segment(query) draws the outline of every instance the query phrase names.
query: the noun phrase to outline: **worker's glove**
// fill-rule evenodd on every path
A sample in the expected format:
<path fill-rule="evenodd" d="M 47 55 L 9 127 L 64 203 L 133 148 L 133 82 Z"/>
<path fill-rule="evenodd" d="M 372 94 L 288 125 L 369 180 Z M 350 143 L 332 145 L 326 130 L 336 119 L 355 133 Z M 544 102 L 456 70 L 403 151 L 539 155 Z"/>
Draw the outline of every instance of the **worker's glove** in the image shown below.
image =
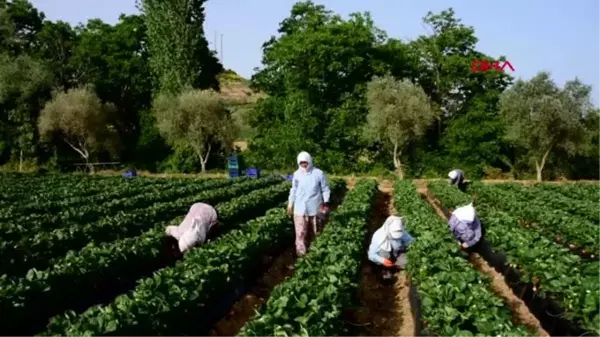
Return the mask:
<path fill-rule="evenodd" d="M 330 212 L 329 211 L 329 208 L 327 204 L 328 203 L 323 203 L 325 204 L 322 204 L 321 208 L 321 212 L 326 213 Z"/>
<path fill-rule="evenodd" d="M 392 267 L 394 265 L 392 261 L 388 259 L 384 259 L 383 264 L 386 267 Z"/>

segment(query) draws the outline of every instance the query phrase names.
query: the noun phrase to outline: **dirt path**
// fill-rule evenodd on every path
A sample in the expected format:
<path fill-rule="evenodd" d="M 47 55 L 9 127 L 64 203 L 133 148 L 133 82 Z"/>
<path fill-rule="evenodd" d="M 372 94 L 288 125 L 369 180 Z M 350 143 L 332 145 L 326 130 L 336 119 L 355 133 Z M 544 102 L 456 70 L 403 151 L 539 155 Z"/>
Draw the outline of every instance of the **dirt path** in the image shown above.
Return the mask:
<path fill-rule="evenodd" d="M 409 286 L 407 278 L 404 272 L 397 274 L 395 284 L 385 285 L 381 283 L 367 259 L 366 254 L 372 235 L 383 223 L 388 216 L 395 213 L 391 199 L 392 183 L 384 180 L 380 185 L 372 210 L 371 220 L 365 238 L 365 253 L 361 268 L 361 282 L 359 292 L 359 296 L 361 304 L 351 316 L 351 324 L 360 328 L 360 335 L 371 336 L 415 336 L 415 327 L 409 300 Z"/>
<path fill-rule="evenodd" d="M 229 313 L 214 326 L 210 336 L 235 336 L 247 321 L 249 321 L 254 315 L 259 306 L 267 301 L 273 288 L 287 279 L 293 274 L 293 269 L 287 267 L 295 263 L 294 248 L 293 246 L 287 249 L 284 253 L 277 257 L 266 273 L 258 281 L 249 292 L 233 305 Z"/>
<path fill-rule="evenodd" d="M 490 266 L 478 253 L 472 253 L 468 258 L 477 271 L 488 276 L 491 281 L 491 290 L 507 304 L 512 311 L 514 320 L 526 326 L 538 336 L 549 336 L 548 332 L 543 329 L 539 320 L 531 312 L 523 300 L 516 296 L 512 290 L 507 284 L 503 275 Z M 446 220 L 448 219 L 442 210 L 440 202 L 432 196 L 427 187 L 427 181 L 416 181 L 417 192 L 429 203 L 439 216 Z"/>

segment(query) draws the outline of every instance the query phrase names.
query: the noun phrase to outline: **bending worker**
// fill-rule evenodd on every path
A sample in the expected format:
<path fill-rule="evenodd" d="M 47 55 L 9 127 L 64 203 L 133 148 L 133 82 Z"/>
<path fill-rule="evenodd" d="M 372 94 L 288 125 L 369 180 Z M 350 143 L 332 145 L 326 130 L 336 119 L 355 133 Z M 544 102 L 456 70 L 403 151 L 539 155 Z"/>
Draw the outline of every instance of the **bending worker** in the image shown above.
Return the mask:
<path fill-rule="evenodd" d="M 468 252 L 474 252 L 480 250 L 484 235 L 484 231 L 480 221 L 477 216 L 472 203 L 458 208 L 453 211 L 448 223 L 450 230 L 457 241 L 460 247 Z"/>
<path fill-rule="evenodd" d="M 461 191 L 465 192 L 466 188 L 465 178 L 464 173 L 462 170 L 458 169 L 454 169 L 448 173 L 449 183 L 453 185 L 456 185 Z"/>
<path fill-rule="evenodd" d="M 196 203 L 192 205 L 182 223 L 178 226 L 168 226 L 166 229 L 166 234 L 178 240 L 179 252 L 184 253 L 188 251 L 194 246 L 204 244 L 209 237 L 212 236 L 221 224 L 218 218 L 218 211 L 213 207 L 204 203 Z"/>
<path fill-rule="evenodd" d="M 322 219 L 317 216 L 318 212 L 327 212 L 330 195 L 330 189 L 324 173 L 320 169 L 313 167 L 312 158 L 307 152 L 302 152 L 297 156 L 297 161 L 299 168 L 294 172 L 292 186 L 290 192 L 287 210 L 288 214 L 293 214 L 295 230 L 295 238 L 296 252 L 297 256 L 301 256 L 305 254 L 310 240 L 315 237 L 322 227 Z"/>
<path fill-rule="evenodd" d="M 391 270 L 396 267 L 400 269 L 404 269 L 407 263 L 406 250 L 415 239 L 404 229 L 403 218 L 396 216 L 389 216 L 384 223 L 382 227 L 377 230 L 373 235 L 368 252 L 368 258 L 377 266 L 383 268 L 382 273 L 383 279 L 389 279 L 391 276 Z"/>

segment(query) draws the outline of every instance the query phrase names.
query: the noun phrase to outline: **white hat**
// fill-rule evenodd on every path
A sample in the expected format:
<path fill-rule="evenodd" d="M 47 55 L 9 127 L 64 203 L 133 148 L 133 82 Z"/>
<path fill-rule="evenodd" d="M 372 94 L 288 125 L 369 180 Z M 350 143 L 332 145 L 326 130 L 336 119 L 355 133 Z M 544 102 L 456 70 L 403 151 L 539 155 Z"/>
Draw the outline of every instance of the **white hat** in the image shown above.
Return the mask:
<path fill-rule="evenodd" d="M 391 237 L 395 239 L 399 239 L 403 234 L 403 228 L 401 220 L 397 221 L 395 221 L 390 224 L 388 230 Z"/>
<path fill-rule="evenodd" d="M 471 203 L 465 206 L 460 207 L 455 210 L 454 209 L 453 215 L 454 215 L 459 219 L 457 220 L 463 221 L 469 223 L 473 222 L 475 217 L 475 210 L 473 206 L 473 205 L 472 201 Z"/>
<path fill-rule="evenodd" d="M 458 174 L 456 170 L 451 170 L 453 171 L 449 172 L 448 177 L 453 180 L 457 178 Z"/>

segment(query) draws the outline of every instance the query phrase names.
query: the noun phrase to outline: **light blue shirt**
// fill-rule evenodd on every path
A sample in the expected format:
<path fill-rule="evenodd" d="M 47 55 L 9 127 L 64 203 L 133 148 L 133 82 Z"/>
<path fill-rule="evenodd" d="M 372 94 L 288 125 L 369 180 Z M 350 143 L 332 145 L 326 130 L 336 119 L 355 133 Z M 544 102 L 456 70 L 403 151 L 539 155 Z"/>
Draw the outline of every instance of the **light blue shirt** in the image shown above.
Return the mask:
<path fill-rule="evenodd" d="M 292 186 L 289 197 L 289 203 L 294 205 L 294 214 L 298 215 L 315 216 L 323 202 L 329 202 L 330 194 L 330 189 L 324 173 L 320 169 L 312 167 L 307 173 L 299 169 L 294 172 Z"/>
<path fill-rule="evenodd" d="M 407 248 L 415 239 L 406 231 L 404 231 L 402 236 L 398 239 L 390 240 L 392 250 L 393 251 L 387 254 L 397 257 L 399 254 L 402 248 Z M 384 258 L 382 253 L 387 253 L 382 251 L 379 245 L 377 244 L 378 240 L 372 239 L 371 243 L 369 247 L 368 255 L 368 259 L 371 261 L 379 264 L 383 264 Z M 381 232 L 379 230 L 374 233 L 373 238 L 377 235 L 385 235 L 385 233 Z"/>

